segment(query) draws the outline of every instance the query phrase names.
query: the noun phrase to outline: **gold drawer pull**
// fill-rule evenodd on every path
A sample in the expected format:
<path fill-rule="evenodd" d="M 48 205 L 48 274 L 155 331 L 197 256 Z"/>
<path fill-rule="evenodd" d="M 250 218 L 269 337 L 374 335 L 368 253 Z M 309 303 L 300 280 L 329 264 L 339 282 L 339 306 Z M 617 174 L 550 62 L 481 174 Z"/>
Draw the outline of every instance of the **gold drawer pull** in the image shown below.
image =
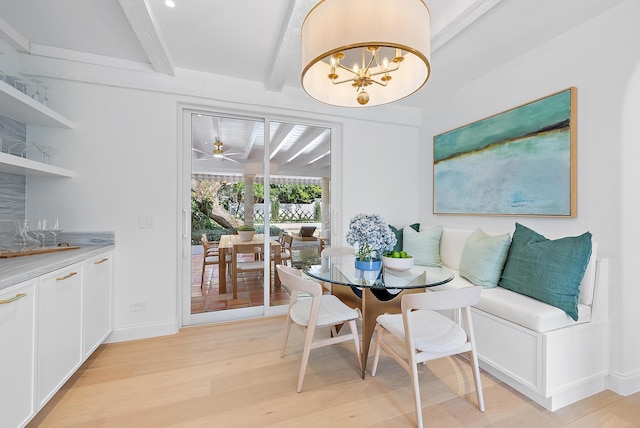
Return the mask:
<path fill-rule="evenodd" d="M 18 293 L 20 294 L 16 294 L 16 296 L 10 299 L 2 300 L 0 300 L 0 304 L 8 304 L 18 300 L 22 298 L 27 296 L 27 294 L 23 293 Z"/>
<path fill-rule="evenodd" d="M 109 260 L 108 258 L 102 258 L 104 259 L 94 262 L 94 264 L 99 265 L 97 264 L 101 264 Z"/>
<path fill-rule="evenodd" d="M 73 276 L 77 275 L 77 272 L 70 272 L 70 273 L 63 277 L 56 278 L 56 281 L 62 281 L 67 279 Z"/>

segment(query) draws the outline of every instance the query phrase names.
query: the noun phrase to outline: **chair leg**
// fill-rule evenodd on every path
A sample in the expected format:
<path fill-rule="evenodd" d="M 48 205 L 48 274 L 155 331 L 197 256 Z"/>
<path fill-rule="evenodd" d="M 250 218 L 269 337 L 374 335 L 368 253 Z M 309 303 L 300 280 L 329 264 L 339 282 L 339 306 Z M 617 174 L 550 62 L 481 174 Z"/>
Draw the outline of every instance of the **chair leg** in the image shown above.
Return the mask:
<path fill-rule="evenodd" d="M 285 352 L 291 327 L 292 325 L 292 321 L 289 315 L 288 314 L 285 323 L 284 336 L 282 349 L 281 354 L 281 358 L 284 357 Z"/>
<path fill-rule="evenodd" d="M 376 373 L 380 354 L 382 337 L 384 333 L 384 328 L 378 324 L 376 327 L 376 340 L 375 344 L 373 364 L 371 370 L 371 375 L 375 377 Z"/>
<path fill-rule="evenodd" d="M 206 265 L 203 259 L 202 271 L 201 278 L 201 289 L 203 288 L 204 282 L 204 277 L 205 273 Z M 206 255 L 204 255 L 204 256 L 206 260 Z"/>
<path fill-rule="evenodd" d="M 307 366 L 313 340 L 314 332 L 315 328 L 310 328 L 306 327 L 305 330 L 305 340 L 303 352 L 302 357 L 301 366 L 298 381 L 297 390 L 298 394 L 302 389 L 304 378 Z"/>
<path fill-rule="evenodd" d="M 233 293 L 232 295 L 233 299 L 237 299 L 237 291 L 238 285 L 237 281 L 238 277 L 237 266 L 233 265 L 232 266 L 232 289 Z"/>
<path fill-rule="evenodd" d="M 413 361 L 412 357 L 409 362 L 411 373 L 412 382 L 414 391 L 414 397 L 418 428 L 423 428 L 422 409 L 420 396 L 418 375 L 417 364 Z"/>
<path fill-rule="evenodd" d="M 359 337 L 355 320 L 350 320 L 349 324 L 353 338 L 356 351 L 356 356 L 357 354 L 358 358 L 360 369 L 362 372 L 363 363 L 362 358 L 362 354 L 360 348 L 360 341 Z M 335 326 L 332 326 L 333 329 L 335 329 Z"/>
<path fill-rule="evenodd" d="M 478 402 L 479 408 L 483 413 L 485 410 L 482 388 L 481 383 L 479 368 L 477 356 L 473 349 L 471 352 L 471 362 L 475 384 L 476 391 Z"/>

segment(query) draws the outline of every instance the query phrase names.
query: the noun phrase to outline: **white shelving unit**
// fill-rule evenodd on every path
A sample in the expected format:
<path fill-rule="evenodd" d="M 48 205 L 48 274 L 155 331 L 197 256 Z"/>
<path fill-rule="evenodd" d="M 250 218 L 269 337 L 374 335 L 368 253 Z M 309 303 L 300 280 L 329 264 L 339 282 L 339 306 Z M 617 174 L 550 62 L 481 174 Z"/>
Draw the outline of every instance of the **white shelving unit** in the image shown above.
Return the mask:
<path fill-rule="evenodd" d="M 40 103 L 4 82 L 0 82 L 0 114 L 7 116 L 17 121 L 30 125 L 46 127 L 74 128 L 75 124 L 50 108 Z"/>
<path fill-rule="evenodd" d="M 27 125 L 42 127 L 66 128 L 73 129 L 76 125 L 71 121 L 48 107 L 40 103 L 4 82 L 0 82 L 0 114 Z M 0 172 L 27 176 L 32 175 L 66 177 L 73 177 L 74 173 L 70 170 L 4 153 L 0 153 Z"/>
<path fill-rule="evenodd" d="M 4 153 L 0 153 L 0 172 L 11 174 L 29 176 L 35 175 L 41 176 L 74 177 L 74 172 L 63 168 L 16 156 Z"/>

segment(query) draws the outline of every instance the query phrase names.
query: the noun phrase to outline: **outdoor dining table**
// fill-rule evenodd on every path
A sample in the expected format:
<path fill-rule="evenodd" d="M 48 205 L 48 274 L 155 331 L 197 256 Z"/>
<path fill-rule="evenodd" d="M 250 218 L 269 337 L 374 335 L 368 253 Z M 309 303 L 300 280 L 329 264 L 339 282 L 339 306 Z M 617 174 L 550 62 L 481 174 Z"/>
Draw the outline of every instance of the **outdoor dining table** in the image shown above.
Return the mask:
<path fill-rule="evenodd" d="M 355 255 L 341 255 L 320 257 L 320 265 L 309 265 L 304 268 L 304 272 L 311 278 L 332 284 L 331 292 L 347 305 L 351 307 L 360 309 L 362 316 L 362 338 L 361 355 L 362 379 L 365 377 L 367 359 L 370 345 L 378 316 L 385 313 L 399 313 L 402 294 L 424 292 L 426 288 L 433 287 L 449 282 L 454 278 L 454 274 L 451 270 L 441 267 L 416 266 L 406 271 L 394 271 L 383 267 L 376 279 L 367 278 L 367 273 L 355 268 Z"/>
<path fill-rule="evenodd" d="M 218 248 L 219 252 L 218 262 L 219 270 L 219 293 L 223 294 L 227 292 L 226 284 L 227 270 L 227 255 L 233 254 L 233 247 L 238 244 L 243 244 L 252 243 L 262 248 L 264 245 L 264 234 L 255 234 L 251 241 L 240 241 L 240 235 L 224 235 L 220 236 Z M 281 252 L 280 247 L 280 243 L 276 240 L 270 239 L 273 258 L 272 262 L 279 265 Z M 275 285 L 279 287 L 280 283 L 277 273 L 275 276 Z"/>

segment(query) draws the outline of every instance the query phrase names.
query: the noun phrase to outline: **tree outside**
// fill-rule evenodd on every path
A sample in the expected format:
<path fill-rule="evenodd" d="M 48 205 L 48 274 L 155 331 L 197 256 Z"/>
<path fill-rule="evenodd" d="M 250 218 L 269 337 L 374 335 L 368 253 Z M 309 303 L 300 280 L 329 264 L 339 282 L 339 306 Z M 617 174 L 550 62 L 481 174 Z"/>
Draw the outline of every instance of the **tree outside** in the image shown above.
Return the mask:
<path fill-rule="evenodd" d="M 244 199 L 245 183 L 229 183 L 222 181 L 194 180 L 192 182 L 191 202 L 192 244 L 196 245 L 200 243 L 200 238 L 205 232 L 209 241 L 218 241 L 221 235 L 233 233 L 234 229 L 243 224 L 244 214 Z M 270 184 L 271 205 L 270 220 L 276 222 L 320 221 L 321 215 L 320 201 L 322 194 L 322 188 L 318 185 L 286 184 Z M 253 197 L 256 204 L 264 203 L 264 184 L 255 182 Z M 315 204 L 311 218 L 291 204 Z M 258 224 L 264 221 L 264 213 L 257 213 L 256 220 L 258 233 L 264 233 Z M 278 235 L 279 229 L 272 227 L 270 235 Z M 287 209 L 281 208 L 286 204 Z"/>

